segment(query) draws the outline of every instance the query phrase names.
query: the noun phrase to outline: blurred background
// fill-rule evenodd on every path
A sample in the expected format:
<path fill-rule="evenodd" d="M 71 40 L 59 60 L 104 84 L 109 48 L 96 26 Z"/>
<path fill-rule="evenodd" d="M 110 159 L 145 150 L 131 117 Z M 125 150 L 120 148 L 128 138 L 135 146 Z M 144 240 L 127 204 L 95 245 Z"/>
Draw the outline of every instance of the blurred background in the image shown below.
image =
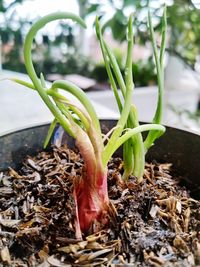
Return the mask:
<path fill-rule="evenodd" d="M 51 12 L 59 11 L 66 11 L 78 14 L 87 22 L 87 30 L 83 30 L 77 25 L 69 21 L 62 21 L 49 24 L 38 33 L 34 42 L 33 51 L 33 58 L 37 72 L 45 73 L 45 79 L 51 82 L 57 79 L 69 79 L 77 84 L 86 91 L 101 118 L 115 118 L 119 116 L 112 93 L 109 88 L 108 79 L 98 42 L 95 35 L 94 24 L 95 16 L 98 15 L 103 26 L 104 34 L 106 40 L 112 48 L 123 73 L 124 71 L 126 44 L 126 27 L 128 16 L 132 11 L 134 15 L 134 26 L 133 75 L 136 88 L 134 92 L 133 99 L 139 110 L 141 120 L 150 122 L 154 114 L 157 95 L 157 82 L 155 68 L 147 26 L 147 10 L 150 8 L 156 33 L 157 41 L 159 47 L 163 8 L 164 2 L 167 6 L 168 29 L 167 36 L 167 46 L 165 58 L 165 80 L 164 123 L 170 125 L 200 132 L 200 0 L 86 0 L 0 0 L 0 79 L 16 76 L 27 80 L 23 57 L 23 43 L 25 36 L 33 22 L 38 18 Z M 18 127 L 25 127 L 35 123 L 50 121 L 52 117 L 39 98 L 36 93 L 3 79 L 0 83 L 0 133 L 12 130 Z"/>

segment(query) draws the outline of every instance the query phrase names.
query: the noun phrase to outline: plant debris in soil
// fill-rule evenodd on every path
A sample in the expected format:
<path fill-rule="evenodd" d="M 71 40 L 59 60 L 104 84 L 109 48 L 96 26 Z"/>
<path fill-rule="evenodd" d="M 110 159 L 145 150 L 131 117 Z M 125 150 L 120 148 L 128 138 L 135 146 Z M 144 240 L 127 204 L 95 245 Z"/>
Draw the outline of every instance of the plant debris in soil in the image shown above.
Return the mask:
<path fill-rule="evenodd" d="M 115 212 L 115 216 L 111 216 L 108 224 L 101 229 L 96 221 L 93 225 L 91 231 L 88 235 L 83 236 L 83 240 L 76 240 L 74 223 L 75 217 L 75 206 L 72 194 L 73 188 L 73 179 L 81 176 L 83 168 L 83 162 L 79 154 L 65 147 L 55 148 L 50 152 L 41 152 L 35 157 L 26 159 L 21 169 L 17 171 L 10 168 L 8 172 L 0 174 L 0 258 L 1 266 L 38 266 L 42 267 L 55 266 L 164 266 L 200 266 L 200 202 L 192 198 L 187 190 L 179 185 L 179 178 L 172 177 L 171 164 L 160 164 L 156 163 L 146 164 L 144 179 L 141 184 L 137 184 L 135 177 L 130 177 L 129 181 L 123 182 L 121 176 L 123 169 L 123 161 L 119 158 L 114 158 L 109 162 L 108 183 L 110 200 L 112 208 Z M 97 232 L 92 235 L 92 230 Z"/>

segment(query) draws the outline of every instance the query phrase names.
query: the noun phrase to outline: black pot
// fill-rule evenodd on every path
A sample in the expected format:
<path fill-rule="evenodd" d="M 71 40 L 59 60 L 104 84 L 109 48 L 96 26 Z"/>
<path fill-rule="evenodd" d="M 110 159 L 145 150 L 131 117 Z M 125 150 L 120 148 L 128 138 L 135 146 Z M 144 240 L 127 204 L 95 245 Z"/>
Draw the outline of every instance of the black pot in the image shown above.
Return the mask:
<path fill-rule="evenodd" d="M 147 161 L 167 162 L 172 163 L 178 175 L 180 175 L 183 179 L 183 184 L 187 184 L 187 187 L 191 189 L 193 197 L 200 199 L 200 136 L 196 134 L 181 130 L 169 127 L 167 127 L 167 131 L 156 143 L 149 151 L 147 155 Z M 26 155 L 34 155 L 43 149 L 43 143 L 48 130 L 49 124 L 47 124 L 20 130 L 4 135 L 0 137 L 0 171 L 7 169 L 9 166 L 16 169 L 19 167 Z M 103 132 L 107 132 L 112 127 L 116 124 L 116 121 L 106 120 L 102 120 L 102 126 Z M 73 147 L 74 143 L 72 139 L 66 134 L 65 134 L 62 142 L 67 142 L 69 146 Z M 120 155 L 121 151 L 119 150 L 115 155 Z"/>

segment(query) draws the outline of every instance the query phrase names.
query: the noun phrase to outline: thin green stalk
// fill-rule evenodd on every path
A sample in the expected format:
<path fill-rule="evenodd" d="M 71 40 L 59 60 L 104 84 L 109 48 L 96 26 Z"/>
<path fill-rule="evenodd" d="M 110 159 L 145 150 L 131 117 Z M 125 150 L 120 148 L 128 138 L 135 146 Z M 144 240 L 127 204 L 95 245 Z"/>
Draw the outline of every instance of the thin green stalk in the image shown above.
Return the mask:
<path fill-rule="evenodd" d="M 48 132 L 43 145 L 44 149 L 46 148 L 49 143 L 55 128 L 57 123 L 57 121 L 58 120 L 54 119 L 51 124 L 48 130 Z"/>
<path fill-rule="evenodd" d="M 89 126 L 88 120 L 87 118 L 87 114 L 86 114 L 80 109 L 70 102 L 66 97 L 59 93 L 54 90 L 50 89 L 47 89 L 46 92 L 48 95 L 52 97 L 56 100 L 67 104 L 70 108 L 78 117 L 83 124 L 86 130 L 88 130 Z M 30 83 L 19 79 L 12 78 L 8 80 L 10 80 L 24 86 L 33 90 L 37 91 L 34 86 L 34 85 Z M 45 89 L 46 87 L 46 86 L 44 82 L 45 80 L 42 82 L 41 80 L 41 84 L 42 84 Z"/>
<path fill-rule="evenodd" d="M 52 85 L 51 90 L 60 89 L 64 90 L 71 93 L 73 95 L 81 102 L 87 111 L 95 128 L 97 132 L 96 134 L 100 137 L 98 138 L 101 139 L 101 130 L 99 121 L 95 110 L 90 101 L 84 92 L 78 87 L 72 83 L 67 81 L 61 80 L 57 81 L 55 81 Z"/>
<path fill-rule="evenodd" d="M 147 131 L 151 130 L 155 131 L 159 131 L 161 136 L 165 131 L 165 127 L 163 125 L 157 124 L 146 124 L 144 125 L 138 126 L 137 128 L 131 129 L 129 130 L 117 140 L 116 145 L 116 149 L 117 149 L 127 140 L 133 135 L 139 132 Z"/>
<path fill-rule="evenodd" d="M 164 59 L 166 44 L 167 24 L 167 9 L 165 4 L 164 8 L 162 22 L 162 32 L 161 37 L 162 35 L 161 41 L 160 56 L 160 63 L 162 72 L 164 72 L 164 68 L 163 63 L 164 63 Z"/>
<path fill-rule="evenodd" d="M 133 31 L 132 27 L 133 21 L 132 14 L 129 18 L 128 27 L 127 39 L 128 43 L 127 54 L 126 59 L 125 74 L 125 78 L 126 90 L 130 90 L 133 89 L 134 85 L 133 83 L 132 66 L 132 60 L 133 42 Z"/>
<path fill-rule="evenodd" d="M 55 117 L 50 126 L 46 137 L 45 140 L 43 147 L 46 148 L 49 143 L 54 132 L 54 130 L 57 124 L 57 120 Z M 41 72 L 40 77 L 41 84 L 43 88 L 47 88 L 45 80 L 43 75 Z"/>
<path fill-rule="evenodd" d="M 73 137 L 75 137 L 75 134 L 71 129 L 69 124 L 65 118 L 59 110 L 52 102 L 41 84 L 40 80 L 37 76 L 37 75 L 33 66 L 31 55 L 31 51 L 33 40 L 37 32 L 48 23 L 55 20 L 62 19 L 71 19 L 75 21 L 81 25 L 81 26 L 85 27 L 85 24 L 83 20 L 79 17 L 71 13 L 63 12 L 56 12 L 42 18 L 35 23 L 31 28 L 26 37 L 24 47 L 24 56 L 26 68 L 29 75 L 34 85 L 34 86 L 45 103 L 58 121 L 69 134 Z"/>
<path fill-rule="evenodd" d="M 112 71 L 110 67 L 110 63 L 108 58 L 106 50 L 104 45 L 104 41 L 102 35 L 99 23 L 98 18 L 96 18 L 96 31 L 98 39 L 99 39 L 103 57 L 105 65 L 108 75 L 111 85 L 111 87 L 115 96 L 115 98 L 117 102 L 118 108 L 121 114 L 121 112 L 123 107 L 121 101 L 117 88 L 114 77 L 113 76 Z M 124 173 L 125 177 L 128 177 L 131 173 L 133 169 L 133 153 L 130 153 L 130 156 L 129 154 L 131 146 L 131 142 L 129 140 L 123 148 L 124 169 Z M 125 85 L 124 82 L 123 85 Z"/>
<path fill-rule="evenodd" d="M 55 90 L 50 89 L 48 91 L 47 89 L 47 94 L 52 96 L 54 100 L 57 104 L 57 106 L 59 102 L 63 102 L 63 103 L 67 104 L 67 105 L 70 109 L 72 111 L 75 113 L 83 124 L 84 128 L 85 126 L 86 131 L 88 131 L 90 127 L 88 115 L 83 111 L 75 105 L 71 103 L 70 102 L 69 100 L 58 92 L 58 90 L 54 89 Z M 46 88 L 46 85 L 44 77 L 42 73 L 41 72 L 40 77 L 41 83 L 44 88 Z M 60 105 L 61 109 L 59 110 L 63 110 L 66 112 L 68 111 L 67 106 L 66 108 L 64 104 Z M 75 122 L 75 118 L 72 117 L 74 120 Z"/>
<path fill-rule="evenodd" d="M 61 81 L 57 81 L 52 84 L 51 91 L 53 90 L 61 89 L 69 92 L 75 96 L 82 104 L 85 108 L 88 113 L 91 120 L 89 127 L 86 128 L 89 138 L 93 146 L 95 155 L 96 155 L 97 161 L 100 162 L 100 154 L 103 149 L 103 142 L 101 136 L 101 130 L 99 121 L 96 113 L 91 103 L 84 92 L 79 88 L 75 85 L 67 81 L 65 81 L 59 80 Z"/>
<path fill-rule="evenodd" d="M 74 130 L 73 126 L 72 125 L 72 121 L 73 123 L 74 119 L 72 115 L 67 106 L 64 106 L 66 105 L 60 102 L 55 99 L 54 100 L 56 104 L 59 109 L 68 120 L 69 120 L 71 128 Z M 79 127 L 78 124 L 77 127 Z M 74 132 L 76 132 L 75 130 Z"/>
<path fill-rule="evenodd" d="M 151 130 L 158 131 L 159 131 L 160 135 L 164 133 L 165 131 L 165 127 L 161 125 L 157 124 L 146 124 L 137 127 L 133 129 L 130 129 L 124 134 L 120 137 L 116 141 L 112 148 L 110 148 L 109 153 L 103 154 L 103 164 L 106 164 L 111 157 L 118 148 L 130 138 L 134 135 L 135 135 L 142 132 Z"/>
<path fill-rule="evenodd" d="M 8 80 L 9 80 L 16 83 L 24 86 L 31 89 L 36 90 L 33 84 L 30 83 L 26 81 L 24 81 L 20 79 L 12 78 L 8 78 Z"/>
<path fill-rule="evenodd" d="M 161 69 L 161 65 L 160 63 L 158 49 L 156 43 L 155 35 L 152 23 L 152 20 L 151 15 L 149 10 L 148 13 L 148 18 L 150 33 L 151 38 L 152 42 L 153 49 L 155 60 L 157 72 L 158 86 L 158 102 L 156 112 L 152 122 L 161 123 L 162 115 L 162 111 L 163 95 L 164 87 L 163 74 Z"/>
<path fill-rule="evenodd" d="M 131 139 L 131 146 L 129 146 L 129 151 L 125 152 L 129 154 L 132 153 L 134 154 L 134 163 L 133 174 L 140 179 L 143 175 L 145 162 L 145 157 L 143 141 L 142 135 L 140 133 L 132 138 Z M 126 85 L 121 74 L 121 72 L 115 57 L 110 49 L 106 43 L 104 42 L 105 47 L 112 65 L 115 75 L 123 95 L 124 96 L 126 89 Z M 131 108 L 130 114 L 129 115 L 128 122 L 132 129 L 133 128 L 139 126 L 139 123 L 136 108 Z M 132 55 L 132 50 L 129 50 L 130 52 L 129 56 L 126 57 L 130 59 L 131 66 L 130 69 L 132 75 L 132 60 L 131 62 Z M 132 24 L 130 22 L 129 27 L 129 32 L 133 30 L 131 29 L 132 25 Z M 127 160 L 126 158 L 125 156 L 125 160 Z"/>
<path fill-rule="evenodd" d="M 143 138 L 141 133 L 139 133 L 131 138 L 130 140 L 132 141 L 132 152 L 134 156 L 134 162 L 133 171 L 133 175 L 137 177 L 139 182 L 142 180 L 144 172 L 145 164 L 145 153 L 144 149 Z M 131 128 L 134 128 L 139 126 L 140 125 L 139 123 L 137 110 L 135 106 L 133 104 L 131 107 L 130 118 L 130 122 Z"/>
<path fill-rule="evenodd" d="M 126 123 L 127 122 L 130 111 L 132 99 L 133 84 L 132 73 L 132 56 L 133 40 L 132 21 L 132 17 L 131 15 L 129 19 L 128 30 L 128 45 L 127 54 L 126 73 L 126 90 L 125 95 L 124 108 L 122 109 L 120 118 L 116 126 L 117 127 L 113 132 L 103 152 L 105 154 L 109 154 L 109 151 L 112 147 L 121 134 Z"/>
<path fill-rule="evenodd" d="M 104 61 L 106 69 L 111 86 L 111 90 L 112 89 L 115 96 L 120 113 L 121 113 L 122 107 L 121 99 L 120 98 L 115 80 L 113 76 L 112 71 L 110 67 L 110 63 L 108 58 L 107 53 L 104 46 L 104 41 L 103 39 L 101 30 L 99 22 L 98 17 L 96 17 L 96 34 L 100 42 L 100 45 Z"/>
<path fill-rule="evenodd" d="M 110 65 L 110 61 L 105 48 L 101 30 L 98 18 L 96 16 L 96 34 L 100 42 L 100 45 L 102 53 L 104 60 L 105 65 L 109 79 L 111 86 L 111 88 L 114 94 L 120 113 L 122 112 L 123 107 L 118 91 L 117 86 L 114 79 Z M 133 155 L 132 151 L 130 152 L 131 147 L 132 149 L 132 142 L 129 140 L 123 147 L 123 152 L 124 170 L 124 174 L 123 176 L 125 180 L 132 172 L 133 168 Z"/>
<path fill-rule="evenodd" d="M 104 168 L 106 166 L 109 159 L 108 155 L 110 154 L 109 150 L 110 151 L 121 134 L 126 123 L 130 110 L 131 104 L 132 90 L 127 90 L 126 93 L 125 101 L 123 110 L 122 111 L 121 115 L 117 123 L 116 128 L 113 132 L 109 140 L 102 153 L 102 158 L 107 159 L 107 161 L 103 160 L 103 164 Z"/>
<path fill-rule="evenodd" d="M 162 30 L 162 39 L 161 44 L 160 57 L 159 55 L 156 43 L 154 30 L 153 28 L 151 15 L 149 10 L 148 13 L 148 19 L 150 32 L 150 36 L 152 43 L 153 50 L 156 66 L 157 73 L 158 89 L 158 97 L 157 108 L 153 119 L 153 123 L 161 123 L 162 119 L 163 107 L 163 103 L 164 83 L 164 69 L 163 65 L 164 55 L 166 43 L 166 30 L 167 26 L 166 13 L 166 6 L 164 9 L 163 19 Z M 148 150 L 152 145 L 155 140 L 159 137 L 158 133 L 157 133 L 150 131 L 144 143 L 145 149 L 147 153 Z"/>
<path fill-rule="evenodd" d="M 98 20 L 96 20 L 96 28 L 97 36 L 100 42 L 101 48 L 105 63 L 108 75 L 111 81 L 111 85 L 114 84 L 112 87 L 115 89 L 116 87 L 110 66 L 111 65 L 117 81 L 121 90 L 123 97 L 125 98 L 126 89 L 126 85 L 124 81 L 119 67 L 115 57 L 114 55 L 106 43 L 103 39 L 100 26 L 98 22 Z M 125 157 L 124 158 L 125 161 L 129 162 L 128 164 L 130 165 L 130 162 L 127 155 L 134 153 L 135 157 L 134 158 L 135 163 L 134 165 L 133 174 L 138 177 L 140 177 L 143 175 L 145 160 L 144 148 L 142 134 L 137 134 L 139 135 L 134 137 L 130 139 L 131 146 L 124 148 L 126 151 L 128 148 L 128 151 L 124 152 Z M 139 125 L 138 118 L 136 114 L 137 113 L 135 109 L 131 109 L 128 120 L 130 128 L 136 127 Z M 119 96 L 117 94 L 117 97 L 114 90 L 115 97 L 120 111 L 121 113 L 122 107 L 121 101 L 118 100 Z M 131 62 L 131 67 L 130 69 L 132 73 L 131 48 L 129 51 L 131 51 L 128 57 L 126 58 L 129 58 Z M 131 30 L 132 25 L 130 22 L 131 19 L 129 19 L 129 32 L 133 31 Z M 129 39 L 133 39 L 133 36 L 129 36 L 128 40 Z"/>
<path fill-rule="evenodd" d="M 135 159 L 134 155 L 133 150 L 131 139 L 128 139 L 123 145 L 123 166 L 124 170 L 123 175 L 123 180 L 128 180 L 128 179 L 133 172 L 134 167 L 135 163 Z M 126 127 L 129 128 L 129 124 L 127 123 Z"/>
<path fill-rule="evenodd" d="M 43 73 L 40 73 L 40 77 L 41 85 L 44 87 L 42 88 L 47 88 L 45 80 Z"/>
<path fill-rule="evenodd" d="M 112 65 L 113 71 L 115 74 L 115 78 L 116 76 L 117 81 L 122 93 L 122 94 L 125 99 L 126 91 L 126 86 L 122 75 L 116 59 L 113 53 L 109 47 L 104 40 L 104 46 L 107 53 L 109 57 L 110 61 Z"/>
<path fill-rule="evenodd" d="M 125 161 L 126 168 L 130 170 L 131 169 L 131 165 L 133 166 L 133 174 L 137 177 L 139 182 L 140 182 L 143 176 L 145 160 L 145 156 L 144 151 L 142 135 L 138 134 L 133 137 L 127 141 L 129 145 L 125 146 L 125 150 L 126 155 L 124 159 Z M 132 26 L 133 22 L 132 19 L 132 15 L 131 15 L 129 20 L 128 27 L 128 36 L 127 34 L 128 47 L 126 63 L 125 72 L 125 79 L 126 89 L 129 85 L 130 86 L 134 87 L 132 71 L 132 61 L 133 39 L 133 31 Z M 139 126 L 138 118 L 137 114 L 137 110 L 132 104 L 131 107 L 129 117 L 127 122 L 127 126 L 131 128 L 135 128 L 135 127 Z M 131 159 L 132 159 L 132 163 L 131 164 Z M 130 144 L 132 143 L 132 147 Z M 129 177 L 125 177 L 126 179 Z"/>
<path fill-rule="evenodd" d="M 88 131 L 90 126 L 88 115 L 83 111 L 75 105 L 69 102 L 69 100 L 59 93 L 51 89 L 50 89 L 48 90 L 47 91 L 48 95 L 52 96 L 57 102 L 61 102 L 62 103 L 67 104 L 71 111 L 75 113 L 83 124 L 84 128 L 85 126 L 86 131 Z"/>
<path fill-rule="evenodd" d="M 129 18 L 128 27 L 127 38 L 128 46 L 126 58 L 125 73 L 125 78 L 126 90 L 128 90 L 128 87 L 134 88 L 132 70 L 132 61 L 133 41 L 133 31 L 132 27 L 133 21 L 132 14 Z M 132 139 L 133 143 L 133 147 L 130 139 L 129 139 L 124 143 L 123 148 L 123 152 L 124 170 L 123 177 L 126 181 L 130 175 L 131 175 L 134 168 L 135 163 L 134 160 L 136 153 L 134 153 L 135 147 L 137 141 L 136 139 Z M 126 125 L 126 127 L 132 127 L 131 122 L 130 124 L 130 119 L 128 119 Z M 129 114 L 130 112 L 131 114 L 131 108 L 130 110 Z"/>

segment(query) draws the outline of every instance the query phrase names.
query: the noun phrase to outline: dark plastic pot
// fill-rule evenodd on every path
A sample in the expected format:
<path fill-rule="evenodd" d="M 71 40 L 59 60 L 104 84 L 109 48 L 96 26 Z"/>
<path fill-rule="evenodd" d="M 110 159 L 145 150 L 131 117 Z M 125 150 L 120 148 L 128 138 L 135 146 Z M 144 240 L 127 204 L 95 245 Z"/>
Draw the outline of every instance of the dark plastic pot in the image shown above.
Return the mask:
<path fill-rule="evenodd" d="M 159 162 L 167 162 L 172 163 L 178 175 L 183 176 L 183 183 L 187 184 L 187 187 L 191 188 L 194 197 L 200 199 L 200 136 L 196 134 L 181 130 L 169 127 L 167 127 L 167 131 L 156 143 L 149 151 L 147 157 L 148 162 L 155 160 Z M 7 169 L 10 165 L 13 168 L 17 169 L 23 160 L 27 155 L 34 155 L 43 149 L 42 147 L 49 125 L 47 124 L 24 129 L 7 134 L 0 137 L 0 171 Z M 106 132 L 115 125 L 116 121 L 106 120 L 102 120 L 102 128 L 104 132 Z M 62 142 L 67 142 L 69 146 L 73 147 L 74 143 L 73 140 L 66 134 L 65 134 Z M 121 154 L 120 149 L 117 154 Z"/>

